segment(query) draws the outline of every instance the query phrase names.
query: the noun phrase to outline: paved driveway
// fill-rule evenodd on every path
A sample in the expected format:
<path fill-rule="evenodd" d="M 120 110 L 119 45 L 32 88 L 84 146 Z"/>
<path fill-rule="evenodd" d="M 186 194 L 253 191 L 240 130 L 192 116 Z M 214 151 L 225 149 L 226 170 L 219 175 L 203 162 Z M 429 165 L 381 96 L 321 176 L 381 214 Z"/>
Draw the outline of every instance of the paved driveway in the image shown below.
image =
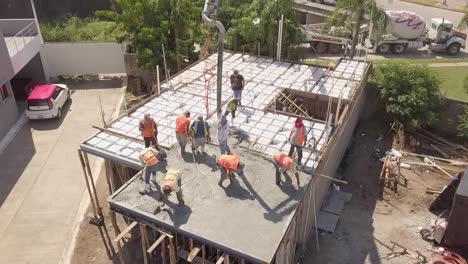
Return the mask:
<path fill-rule="evenodd" d="M 90 125 L 102 125 L 99 103 L 100 94 L 106 119 L 110 119 L 121 97 L 120 81 L 107 81 L 105 82 L 90 82 L 70 85 L 71 89 L 75 89 L 72 95 L 72 102 L 68 104 L 61 120 L 49 120 L 28 122 L 0 157 L 0 238 L 0 263 L 36 263 L 40 264 L 53 263 L 58 263 L 71 237 L 72 228 L 85 188 L 82 170 L 77 154 L 80 143 L 95 132 Z M 96 161 L 95 157 L 90 156 L 91 167 Z M 96 90 L 86 88 L 102 87 Z"/>

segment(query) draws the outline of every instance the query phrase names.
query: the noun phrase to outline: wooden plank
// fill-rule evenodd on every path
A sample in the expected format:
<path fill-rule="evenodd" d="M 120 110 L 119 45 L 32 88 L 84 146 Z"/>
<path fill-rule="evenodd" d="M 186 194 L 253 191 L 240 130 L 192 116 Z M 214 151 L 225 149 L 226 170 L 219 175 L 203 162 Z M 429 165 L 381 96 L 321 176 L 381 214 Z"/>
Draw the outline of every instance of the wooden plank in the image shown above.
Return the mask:
<path fill-rule="evenodd" d="M 430 146 L 445 158 L 449 158 L 449 156 L 443 151 L 439 148 L 433 144 L 430 144 Z"/>
<path fill-rule="evenodd" d="M 149 249 L 148 247 L 147 253 L 151 254 L 154 250 L 167 236 L 163 234 L 156 240 L 156 242 L 151 245 Z"/>
<path fill-rule="evenodd" d="M 141 238 L 142 246 L 142 251 L 144 260 L 144 264 L 148 264 L 148 255 L 146 254 L 146 250 L 145 233 L 145 226 L 141 224 L 139 225 L 140 227 Z"/>
<path fill-rule="evenodd" d="M 118 235 L 113 241 L 117 243 L 119 241 L 128 233 L 139 223 L 135 221 L 130 224 L 130 225 L 125 228 L 123 232 Z"/>
<path fill-rule="evenodd" d="M 216 264 L 220 264 L 223 263 L 225 258 L 224 259 L 224 255 L 222 256 L 217 260 Z"/>
<path fill-rule="evenodd" d="M 194 247 L 193 250 L 192 250 L 187 258 L 187 261 L 191 263 L 195 257 L 196 255 L 197 257 L 197 255 L 201 249 L 198 247 Z"/>
<path fill-rule="evenodd" d="M 166 235 L 168 238 L 173 239 L 174 237 L 174 236 L 167 232 L 153 225 L 149 225 L 151 228 L 157 231 L 162 234 Z"/>

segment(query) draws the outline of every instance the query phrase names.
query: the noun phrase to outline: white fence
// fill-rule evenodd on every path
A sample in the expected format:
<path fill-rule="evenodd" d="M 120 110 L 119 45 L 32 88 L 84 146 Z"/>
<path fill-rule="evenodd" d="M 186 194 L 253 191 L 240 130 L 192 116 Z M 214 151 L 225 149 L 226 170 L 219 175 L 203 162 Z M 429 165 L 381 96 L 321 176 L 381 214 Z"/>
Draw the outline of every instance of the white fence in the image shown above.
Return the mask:
<path fill-rule="evenodd" d="M 41 52 L 43 62 L 50 77 L 56 77 L 60 75 L 107 74 L 116 73 L 125 73 L 122 44 L 114 43 L 90 43 L 84 42 L 82 43 L 46 43 Z"/>

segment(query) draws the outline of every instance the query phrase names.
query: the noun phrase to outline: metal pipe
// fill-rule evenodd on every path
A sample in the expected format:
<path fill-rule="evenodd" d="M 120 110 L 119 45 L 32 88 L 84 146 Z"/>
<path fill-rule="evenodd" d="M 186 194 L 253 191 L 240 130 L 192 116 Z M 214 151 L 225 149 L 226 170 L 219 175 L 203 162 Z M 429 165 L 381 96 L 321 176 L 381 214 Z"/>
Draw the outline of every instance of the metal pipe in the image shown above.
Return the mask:
<path fill-rule="evenodd" d="M 209 17 L 209 12 L 210 0 L 206 0 L 202 14 L 202 19 L 208 26 L 217 28 L 219 32 L 218 43 L 218 51 L 217 74 L 217 110 L 218 116 L 221 112 L 222 88 L 222 79 L 223 59 L 224 47 L 225 37 L 226 31 L 222 23 Z M 216 0 L 215 5 L 214 15 L 218 14 L 217 13 L 217 8 L 221 0 Z"/>

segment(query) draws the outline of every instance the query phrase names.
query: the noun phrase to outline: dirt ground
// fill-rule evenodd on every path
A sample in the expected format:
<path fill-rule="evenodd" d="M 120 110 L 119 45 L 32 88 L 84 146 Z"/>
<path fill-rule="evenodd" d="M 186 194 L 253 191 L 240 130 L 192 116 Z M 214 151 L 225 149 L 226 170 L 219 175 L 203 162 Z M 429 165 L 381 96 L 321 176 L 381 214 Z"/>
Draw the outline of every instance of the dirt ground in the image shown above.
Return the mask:
<path fill-rule="evenodd" d="M 106 263 L 121 263 L 117 254 L 112 254 L 113 249 L 117 253 L 117 245 L 112 242 L 112 250 L 109 247 L 104 246 L 104 241 L 109 244 L 107 241 L 111 241 L 115 236 L 114 229 L 112 228 L 107 199 L 109 196 L 109 192 L 105 174 L 104 165 L 100 176 L 97 182 L 96 187 L 100 202 L 103 212 L 105 225 L 107 230 L 107 235 L 103 227 L 100 229 L 96 226 L 89 223 L 89 220 L 92 216 L 92 207 L 88 208 L 83 221 L 80 226 L 80 230 L 78 235 L 75 249 L 70 263 L 74 264 L 91 263 L 95 264 Z M 140 237 L 137 231 L 133 236 L 127 235 L 131 240 L 126 239 L 126 247 L 122 252 L 124 253 L 125 263 L 140 263 L 141 255 Z M 120 229 L 124 230 L 127 225 L 122 217 L 117 214 L 117 222 Z"/>
<path fill-rule="evenodd" d="M 367 107 L 355 131 L 353 141 L 343 161 L 339 173 L 343 179 L 350 184 L 340 186 L 341 190 L 353 194 L 352 199 L 345 207 L 341 215 L 336 229 L 334 233 L 321 232 L 319 236 L 319 249 L 315 241 L 309 244 L 308 251 L 302 264 L 323 263 L 357 264 L 366 263 L 378 264 L 383 263 L 417 263 L 416 259 L 410 255 L 416 256 L 418 251 L 429 260 L 432 253 L 432 244 L 422 239 L 420 229 L 430 229 L 431 221 L 438 217 L 427 210 L 436 196 L 426 193 L 426 187 L 440 189 L 450 182 L 450 178 L 436 171 L 421 169 L 401 170 L 402 175 L 407 178 L 407 187 L 398 186 L 398 192 L 395 193 L 379 184 L 379 177 L 383 163 L 378 160 L 376 153 L 381 152 L 380 156 L 391 148 L 392 136 L 389 130 L 390 119 L 386 119 L 378 101 L 369 97 Z M 387 254 L 392 252 L 392 242 L 396 242 L 409 250 L 411 254 L 387 259 Z M 402 251 L 397 246 L 396 251 Z"/>

